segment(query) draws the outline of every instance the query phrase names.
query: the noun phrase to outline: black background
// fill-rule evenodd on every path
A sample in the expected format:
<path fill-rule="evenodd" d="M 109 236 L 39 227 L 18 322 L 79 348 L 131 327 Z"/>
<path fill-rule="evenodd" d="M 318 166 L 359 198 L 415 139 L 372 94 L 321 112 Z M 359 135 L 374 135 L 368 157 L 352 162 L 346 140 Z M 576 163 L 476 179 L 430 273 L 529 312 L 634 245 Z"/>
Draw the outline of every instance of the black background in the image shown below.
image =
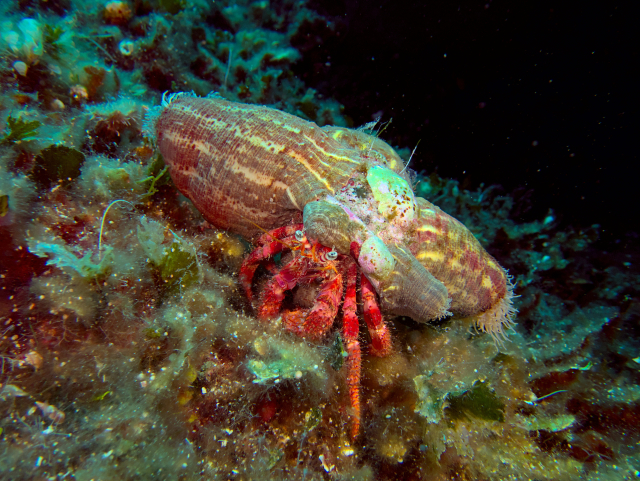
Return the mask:
<path fill-rule="evenodd" d="M 312 1 L 311 6 L 332 20 L 336 32 L 308 47 L 296 71 L 310 85 L 344 104 L 355 125 L 364 124 L 380 113 L 383 120 L 394 119 L 382 137 L 396 146 L 413 148 L 420 139 L 411 167 L 427 174 L 435 170 L 442 176 L 460 180 L 465 188 L 474 189 L 481 183 L 499 184 L 530 205 L 515 220 L 522 221 L 543 217 L 551 207 L 566 225 L 587 226 L 598 222 L 604 230 L 602 240 L 612 242 L 635 239 L 631 231 L 639 231 L 637 162 L 640 137 L 638 110 L 640 27 L 640 2 L 628 3 L 576 1 L 553 2 L 447 1 L 425 2 L 388 1 L 368 2 L 348 0 L 333 2 Z"/>

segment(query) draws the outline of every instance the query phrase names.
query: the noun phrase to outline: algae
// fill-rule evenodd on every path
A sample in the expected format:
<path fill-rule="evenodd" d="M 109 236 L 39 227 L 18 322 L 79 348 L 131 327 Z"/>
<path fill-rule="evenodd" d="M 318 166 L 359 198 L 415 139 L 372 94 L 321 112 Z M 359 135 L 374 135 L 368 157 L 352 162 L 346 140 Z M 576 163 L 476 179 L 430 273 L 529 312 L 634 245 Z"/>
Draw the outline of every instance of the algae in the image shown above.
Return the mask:
<path fill-rule="evenodd" d="M 155 266 L 166 291 L 173 292 L 186 288 L 193 284 L 198 278 L 199 274 L 199 270 L 195 253 L 192 247 L 181 241 L 177 241 L 172 243 L 167 249 L 166 255 Z"/>
<path fill-rule="evenodd" d="M 81 168 L 85 160 L 84 154 L 72 148 L 61 145 L 51 145 L 43 150 L 36 158 L 34 168 L 31 175 L 32 180 L 42 189 L 49 188 L 53 184 L 61 183 L 63 185 L 67 184 L 81 175 Z"/>
<path fill-rule="evenodd" d="M 442 419 L 443 413 L 443 408 L 446 395 L 447 394 L 435 388 L 428 380 L 430 376 L 421 375 L 414 377 L 414 384 L 420 401 L 416 404 L 415 411 L 425 418 L 430 423 L 438 423 Z"/>
<path fill-rule="evenodd" d="M 60 40 L 64 32 L 63 28 L 59 26 L 52 26 L 46 23 L 43 27 L 43 36 L 44 52 L 49 55 L 54 59 L 59 60 L 62 48 L 64 48 L 61 44 Z"/>
<path fill-rule="evenodd" d="M 158 286 L 166 294 L 174 294 L 189 287 L 200 278 L 200 270 L 194 245 L 184 240 L 172 232 L 174 239 L 167 247 L 163 246 L 165 227 L 155 221 L 151 221 L 143 216 L 137 230 L 137 236 L 141 245 L 148 256 Z"/>
<path fill-rule="evenodd" d="M 110 246 L 105 248 L 105 253 L 101 260 L 97 263 L 92 261 L 94 253 L 90 251 L 86 252 L 82 257 L 78 257 L 66 247 L 58 244 L 36 241 L 29 246 L 29 250 L 34 254 L 40 257 L 50 257 L 46 265 L 54 265 L 62 269 L 69 268 L 74 272 L 85 278 L 91 278 L 108 273 L 113 261 L 113 250 Z"/>
<path fill-rule="evenodd" d="M 342 340 L 342 336 L 338 333 L 336 333 L 335 340 L 331 345 L 328 353 L 325 359 L 329 364 L 335 371 L 339 371 L 341 369 L 348 354 L 344 348 L 344 344 Z"/>
<path fill-rule="evenodd" d="M 311 373 L 320 379 L 325 379 L 326 375 L 320 355 L 302 341 L 295 342 L 282 339 L 264 337 L 255 341 L 254 345 L 259 354 L 263 353 L 260 359 L 249 359 L 246 365 L 249 371 L 257 378 L 252 381 L 256 384 L 277 383 L 283 380 L 301 379 L 305 373 Z"/>
<path fill-rule="evenodd" d="M 505 405 L 489 387 L 486 382 L 476 381 L 472 388 L 459 395 L 451 395 L 447 396 L 447 401 L 448 405 L 445 409 L 445 413 L 449 419 L 454 420 L 465 419 L 469 419 L 468 415 L 484 420 L 504 422 L 504 411 Z"/>
<path fill-rule="evenodd" d="M 7 215 L 9 211 L 9 196 L 7 195 L 0 195 L 0 217 L 3 217 Z"/>
<path fill-rule="evenodd" d="M 178 14 L 188 6 L 188 2 L 185 0 L 158 0 L 158 3 L 161 8 L 168 13 L 174 15 Z"/>
<path fill-rule="evenodd" d="M 560 414 L 558 415 L 544 415 L 527 417 L 519 415 L 516 417 L 518 425 L 530 431 L 534 431 L 543 430 L 551 432 L 559 432 L 569 428 L 576 422 L 576 416 L 569 414 Z"/>
<path fill-rule="evenodd" d="M 24 121 L 21 117 L 14 118 L 16 117 L 9 116 L 7 119 L 7 131 L 2 139 L 0 139 L 0 145 L 11 144 L 23 141 L 27 141 L 35 139 L 38 128 L 43 124 L 37 120 Z"/>
<path fill-rule="evenodd" d="M 171 178 L 168 174 L 167 176 L 168 168 L 165 164 L 161 154 L 158 154 L 149 169 L 149 176 L 136 182 L 143 184 L 142 183 L 150 182 L 147 193 L 143 194 L 142 198 L 153 196 L 155 193 L 159 192 L 158 187 L 171 184 Z"/>

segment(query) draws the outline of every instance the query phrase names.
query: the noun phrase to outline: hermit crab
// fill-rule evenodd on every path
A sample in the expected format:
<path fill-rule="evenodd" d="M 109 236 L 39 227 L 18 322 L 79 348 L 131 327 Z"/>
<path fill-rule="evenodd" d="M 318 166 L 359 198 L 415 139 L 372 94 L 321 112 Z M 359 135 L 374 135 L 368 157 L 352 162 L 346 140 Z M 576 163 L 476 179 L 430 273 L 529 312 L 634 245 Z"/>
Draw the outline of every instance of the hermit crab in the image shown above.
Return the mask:
<path fill-rule="evenodd" d="M 449 316 L 472 317 L 477 327 L 498 340 L 512 324 L 516 310 L 512 307 L 513 287 L 506 272 L 464 225 L 432 204 L 414 195 L 411 174 L 395 151 L 383 141 L 362 131 L 330 126 L 322 127 L 276 109 L 227 101 L 216 95 L 201 98 L 189 93 L 168 95 L 150 118 L 158 146 L 177 188 L 187 196 L 212 225 L 252 238 L 258 236 L 255 249 L 242 264 L 240 279 L 249 298 L 253 298 L 253 277 L 259 265 L 265 264 L 273 273 L 257 302 L 257 316 L 266 320 L 282 314 L 285 327 L 301 336 L 318 339 L 327 333 L 342 308 L 342 337 L 347 353 L 347 378 L 352 414 L 351 435 L 357 437 L 360 427 L 360 365 L 361 353 L 357 304 L 359 299 L 371 339 L 371 354 L 385 357 L 392 349 L 392 340 L 382 315 L 405 315 L 421 323 Z M 298 285 L 315 281 L 321 284 L 313 308 L 282 311 L 284 296 Z M 274 255 L 291 250 L 290 259 L 278 268 L 273 262 Z"/>

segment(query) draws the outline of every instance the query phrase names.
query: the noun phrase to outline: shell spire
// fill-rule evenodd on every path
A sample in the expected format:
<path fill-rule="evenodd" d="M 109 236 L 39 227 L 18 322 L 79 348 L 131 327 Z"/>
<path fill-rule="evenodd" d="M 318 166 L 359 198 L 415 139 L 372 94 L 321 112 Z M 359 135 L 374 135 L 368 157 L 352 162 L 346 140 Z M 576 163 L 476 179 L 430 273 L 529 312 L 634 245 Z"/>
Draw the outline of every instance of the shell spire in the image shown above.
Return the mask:
<path fill-rule="evenodd" d="M 175 94 L 167 98 L 155 123 L 157 143 L 178 189 L 186 195 L 213 225 L 249 236 L 258 232 L 257 224 L 266 229 L 289 223 L 308 202 L 335 192 L 335 187 L 344 184 L 362 161 L 356 152 L 313 123 L 267 107 L 230 102 L 220 98 L 204 98 Z"/>

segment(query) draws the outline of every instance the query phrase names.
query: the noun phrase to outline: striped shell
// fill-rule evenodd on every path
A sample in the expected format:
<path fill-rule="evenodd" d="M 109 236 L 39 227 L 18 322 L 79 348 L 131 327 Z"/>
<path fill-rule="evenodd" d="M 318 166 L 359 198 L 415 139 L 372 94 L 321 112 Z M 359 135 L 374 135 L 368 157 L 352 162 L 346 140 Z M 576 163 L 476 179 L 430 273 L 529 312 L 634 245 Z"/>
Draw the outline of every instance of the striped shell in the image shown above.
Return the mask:
<path fill-rule="evenodd" d="M 380 294 L 382 309 L 387 313 L 405 315 L 422 322 L 449 315 L 474 316 L 478 326 L 496 336 L 502 333 L 503 325 L 509 326 L 515 312 L 511 305 L 512 287 L 504 270 L 482 247 L 465 226 L 424 199 L 413 197 L 410 177 L 397 153 L 382 140 L 359 131 L 335 127 L 323 127 L 272 108 L 230 102 L 216 96 L 205 98 L 177 94 L 162 104 L 155 120 L 157 144 L 178 189 L 188 197 L 212 225 L 250 237 L 259 232 L 259 228 L 270 229 L 299 220 L 302 211 L 307 236 L 348 255 L 354 241 L 363 247 L 357 262 Z"/>

